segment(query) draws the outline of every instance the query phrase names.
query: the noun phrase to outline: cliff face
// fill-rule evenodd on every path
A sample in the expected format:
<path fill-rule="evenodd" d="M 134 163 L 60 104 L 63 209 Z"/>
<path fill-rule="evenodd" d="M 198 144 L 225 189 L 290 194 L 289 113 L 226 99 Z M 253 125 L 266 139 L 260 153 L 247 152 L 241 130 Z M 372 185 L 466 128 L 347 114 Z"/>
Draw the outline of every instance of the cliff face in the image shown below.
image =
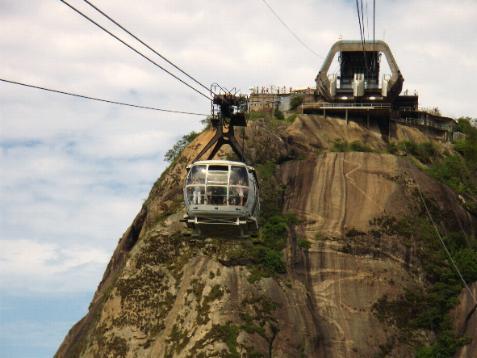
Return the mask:
<path fill-rule="evenodd" d="M 472 231 L 471 219 L 452 192 L 421 172 L 408 159 L 388 154 L 355 152 L 337 153 L 328 150 L 336 139 L 364 142 L 376 152 L 387 147 L 378 132 L 352 123 L 313 116 L 299 116 L 290 126 L 273 126 L 261 121 L 253 122 L 246 130 L 246 151 L 253 162 L 264 168 L 261 178 L 263 197 L 283 213 L 294 214 L 294 219 L 288 221 L 282 252 L 285 267 L 275 272 L 263 271 L 263 265 L 248 254 L 264 243 L 259 240 L 240 240 L 228 238 L 195 239 L 187 235 L 179 219 L 183 216 L 182 187 L 186 165 L 209 139 L 213 132 L 206 131 L 187 147 L 156 183 L 142 209 L 118 244 L 86 316 L 71 329 L 57 353 L 57 357 L 331 357 L 413 356 L 416 347 L 399 339 L 400 327 L 379 317 L 378 303 L 385 297 L 389 300 L 399 297 L 409 287 L 425 287 L 426 281 L 422 266 L 422 244 L 418 236 L 409 235 L 394 227 L 397 219 L 415 216 L 422 205 L 418 190 L 427 198 L 432 198 L 433 211 L 445 213 L 443 227 Z M 472 302 L 464 296 L 453 312 L 456 330 L 475 336 L 476 314 L 471 314 Z M 396 132 L 401 138 L 426 141 L 426 137 L 417 130 L 399 127 Z M 477 355 L 476 345 L 472 343 L 460 350 L 460 357 L 473 357 Z M 433 341 L 432 331 L 420 331 L 420 343 Z"/>

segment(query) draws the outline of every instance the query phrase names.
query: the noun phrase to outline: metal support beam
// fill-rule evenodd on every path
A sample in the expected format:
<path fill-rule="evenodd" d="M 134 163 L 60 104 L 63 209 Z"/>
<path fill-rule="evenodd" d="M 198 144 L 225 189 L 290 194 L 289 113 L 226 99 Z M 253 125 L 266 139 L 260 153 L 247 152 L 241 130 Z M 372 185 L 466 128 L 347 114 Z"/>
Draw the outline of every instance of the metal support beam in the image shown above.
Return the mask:
<path fill-rule="evenodd" d="M 236 95 L 229 93 L 214 95 L 212 103 L 212 113 L 211 124 L 215 129 L 215 133 L 213 137 L 193 160 L 193 162 L 198 160 L 212 148 L 207 160 L 212 160 L 223 145 L 228 144 L 239 158 L 239 160 L 246 163 L 243 149 L 239 144 L 235 137 L 234 126 L 245 127 L 246 125 L 246 119 L 242 109 L 247 108 L 247 102 L 245 97 Z M 220 108 L 219 116 L 214 116 L 216 106 Z"/>
<path fill-rule="evenodd" d="M 227 132 L 223 132 L 223 125 L 221 124 L 216 127 L 216 132 L 213 137 L 201 151 L 194 159 L 193 162 L 198 160 L 213 146 L 212 152 L 208 155 L 208 160 L 211 160 L 217 153 L 223 145 L 228 144 L 232 149 L 235 154 L 239 157 L 240 161 L 245 162 L 245 158 L 241 147 L 235 137 L 234 132 L 234 127 L 230 125 Z"/>

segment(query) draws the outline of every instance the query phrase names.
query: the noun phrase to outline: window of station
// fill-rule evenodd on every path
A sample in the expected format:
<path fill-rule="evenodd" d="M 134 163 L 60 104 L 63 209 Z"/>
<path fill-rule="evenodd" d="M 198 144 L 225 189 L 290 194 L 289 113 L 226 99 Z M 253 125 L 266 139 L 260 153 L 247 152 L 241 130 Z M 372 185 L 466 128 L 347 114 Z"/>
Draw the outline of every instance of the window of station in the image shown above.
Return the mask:
<path fill-rule="evenodd" d="M 198 166 L 193 166 L 190 171 L 187 182 L 187 185 L 200 184 L 205 184 L 206 172 L 206 166 L 204 165 L 196 165 Z"/>

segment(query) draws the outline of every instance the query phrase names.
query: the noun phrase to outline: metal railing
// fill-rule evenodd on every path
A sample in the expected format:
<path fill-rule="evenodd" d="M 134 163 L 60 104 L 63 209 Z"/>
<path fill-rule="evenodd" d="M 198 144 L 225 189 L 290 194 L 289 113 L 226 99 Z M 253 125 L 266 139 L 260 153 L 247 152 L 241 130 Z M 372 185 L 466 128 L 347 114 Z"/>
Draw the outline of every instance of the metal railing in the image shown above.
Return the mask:
<path fill-rule="evenodd" d="M 441 130 L 450 131 L 452 131 L 453 127 L 451 124 L 445 123 L 439 123 L 431 119 L 417 118 L 403 117 L 405 118 L 399 117 L 395 118 L 393 118 L 394 121 L 405 124 L 416 126 L 416 125 L 420 126 L 429 127 Z"/>
<path fill-rule="evenodd" d="M 373 103 L 325 103 L 315 102 L 313 103 L 303 103 L 302 106 L 303 109 L 311 108 L 330 109 L 391 109 L 391 104 Z"/>

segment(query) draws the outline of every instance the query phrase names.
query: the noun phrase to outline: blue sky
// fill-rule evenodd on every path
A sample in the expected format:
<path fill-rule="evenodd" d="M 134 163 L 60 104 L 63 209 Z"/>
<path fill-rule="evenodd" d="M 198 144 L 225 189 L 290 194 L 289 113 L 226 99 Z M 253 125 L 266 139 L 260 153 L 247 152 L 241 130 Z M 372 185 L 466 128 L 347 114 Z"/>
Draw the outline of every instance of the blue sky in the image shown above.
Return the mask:
<path fill-rule="evenodd" d="M 70 327 L 83 316 L 115 246 L 146 198 L 152 184 L 165 168 L 163 155 L 183 134 L 201 128 L 201 118 L 138 110 L 57 95 L 0 83 L 0 320 L 0 357 L 49 357 L 53 354 Z M 205 83 L 219 82 L 226 87 L 238 87 L 244 92 L 254 85 L 284 85 L 296 87 L 312 87 L 323 58 L 311 54 L 291 37 L 260 0 L 165 0 L 133 2 L 122 0 L 96 0 L 97 5 Z M 209 103 L 92 26 L 58 1 L 0 0 L 0 77 L 119 101 L 205 113 L 209 112 Z M 388 41 L 405 78 L 404 88 L 419 91 L 422 106 L 440 108 L 444 115 L 477 117 L 473 86 L 477 81 L 477 2 L 470 0 L 451 2 L 446 0 L 378 1 L 377 38 Z M 356 39 L 359 34 L 353 1 L 301 1 L 267 0 L 305 42 L 323 57 L 337 38 Z M 100 20 L 81 0 L 70 1 Z"/>

